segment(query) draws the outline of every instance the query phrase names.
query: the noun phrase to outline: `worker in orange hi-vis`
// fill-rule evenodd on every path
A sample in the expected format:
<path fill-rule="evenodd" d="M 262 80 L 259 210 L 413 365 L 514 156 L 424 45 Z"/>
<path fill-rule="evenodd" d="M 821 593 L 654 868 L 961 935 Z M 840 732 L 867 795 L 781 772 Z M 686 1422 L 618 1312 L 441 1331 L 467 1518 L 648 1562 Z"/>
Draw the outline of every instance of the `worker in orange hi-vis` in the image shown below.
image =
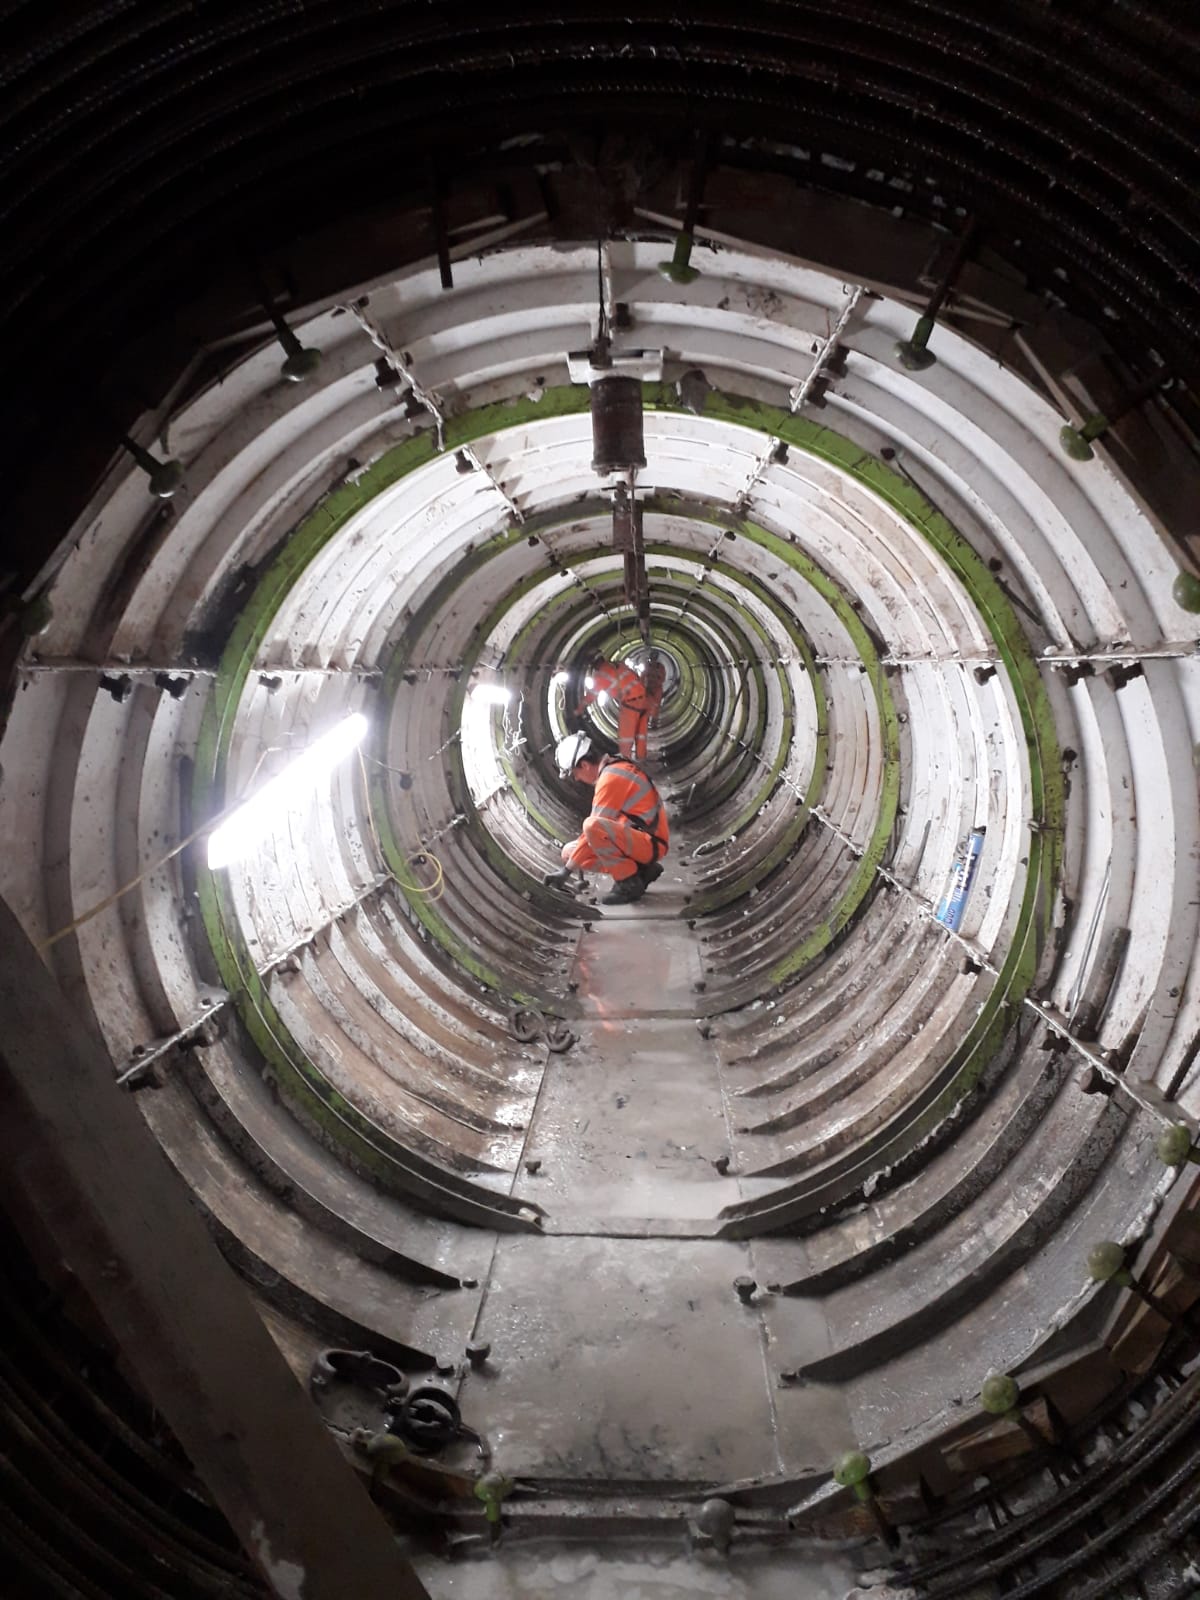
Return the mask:
<path fill-rule="evenodd" d="M 584 707 L 606 697 L 611 699 L 617 707 L 617 744 L 622 756 L 644 760 L 646 756 L 646 731 L 648 719 L 645 687 L 637 672 L 627 664 L 610 662 L 597 656 L 591 663 L 584 681 L 584 690 L 576 707 L 576 715 L 582 714 Z"/>
<path fill-rule="evenodd" d="M 650 777 L 632 760 L 623 756 L 601 755 L 584 732 L 568 735 L 557 746 L 556 757 L 559 773 L 594 788 L 591 812 L 585 820 L 579 837 L 562 846 L 563 868 L 544 877 L 546 885 L 564 886 L 572 871 L 607 873 L 614 879 L 612 891 L 600 902 L 606 906 L 636 902 L 662 873 L 661 860 L 669 848 L 669 826 L 666 810 Z"/>
<path fill-rule="evenodd" d="M 659 654 L 655 650 L 650 650 L 641 669 L 645 689 L 646 699 L 647 721 L 649 726 L 656 726 L 666 680 L 666 669 Z"/>

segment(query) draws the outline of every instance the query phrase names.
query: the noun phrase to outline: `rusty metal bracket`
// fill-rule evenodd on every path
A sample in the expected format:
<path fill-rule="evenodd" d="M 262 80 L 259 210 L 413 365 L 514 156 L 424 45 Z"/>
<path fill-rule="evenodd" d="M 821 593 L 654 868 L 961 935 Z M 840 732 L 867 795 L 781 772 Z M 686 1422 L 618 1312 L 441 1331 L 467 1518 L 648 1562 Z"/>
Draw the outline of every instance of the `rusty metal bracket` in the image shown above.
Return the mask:
<path fill-rule="evenodd" d="M 335 1381 L 342 1381 L 380 1392 L 386 1400 L 394 1401 L 400 1399 L 408 1390 L 408 1378 L 399 1368 L 366 1350 L 352 1351 L 340 1349 L 327 1349 L 320 1352 L 314 1361 L 309 1380 L 311 1389 L 316 1392 L 326 1389 Z"/>
<path fill-rule="evenodd" d="M 577 1037 L 563 1018 L 547 1017 L 534 1007 L 515 1007 L 510 1010 L 510 1027 L 515 1037 L 523 1043 L 532 1043 L 542 1039 L 552 1053 L 565 1053 L 577 1041 Z"/>

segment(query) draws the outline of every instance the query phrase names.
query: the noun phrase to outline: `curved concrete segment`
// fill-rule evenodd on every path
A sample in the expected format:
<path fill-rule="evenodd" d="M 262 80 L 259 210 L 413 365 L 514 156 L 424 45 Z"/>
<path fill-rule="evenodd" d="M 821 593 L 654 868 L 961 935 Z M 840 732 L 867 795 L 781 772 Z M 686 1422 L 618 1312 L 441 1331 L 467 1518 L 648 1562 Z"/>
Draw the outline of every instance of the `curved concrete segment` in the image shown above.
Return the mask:
<path fill-rule="evenodd" d="M 274 345 L 235 361 L 172 418 L 185 489 L 164 513 L 128 459 L 116 464 L 52 565 L 49 626 L 28 643 L 0 761 L 23 779 L 0 790 L 3 893 L 110 1056 L 228 1251 L 271 1307 L 299 1370 L 334 1336 L 414 1370 L 440 1365 L 502 1469 L 551 1493 L 628 1496 L 652 1522 L 656 1497 L 722 1487 L 749 1497 L 824 1491 L 834 1453 L 858 1445 L 881 1463 L 936 1444 L 986 1375 L 1069 1354 L 1090 1328 L 1085 1242 L 1141 1238 L 1173 1181 L 1152 1151 L 1163 1124 L 1200 1115 L 1193 1060 L 1198 1017 L 1195 747 L 1200 701 L 1192 623 L 1171 595 L 1176 565 L 1149 519 L 1104 461 L 1074 462 L 1057 447 L 1062 416 L 993 356 L 940 325 L 927 371 L 896 362 L 912 309 L 809 266 L 729 246 L 683 291 L 658 272 L 662 243 L 616 242 L 605 259 L 645 380 L 644 465 L 634 477 L 649 579 L 649 635 L 670 666 L 647 761 L 673 823 L 665 876 L 628 908 L 542 886 L 586 801 L 554 772 L 553 746 L 577 719 L 558 672 L 643 651 L 612 530 L 613 478 L 594 474 L 588 396 L 573 357 L 596 339 L 595 248 L 506 247 L 456 264 L 452 295 L 419 269 L 294 326 L 322 361 L 303 387 L 281 381 Z M 284 807 L 245 859 L 209 870 L 204 827 L 353 713 L 369 719 L 366 742 Z M 976 865 L 958 917 L 942 909 L 974 837 Z M 381 391 L 374 364 L 383 349 L 406 380 Z M 547 1384 L 577 1397 L 568 1419 L 543 1404 Z M 587 725 L 611 743 L 616 718 L 600 704 Z M 844 361 L 816 379 L 834 332 Z M 473 1338 L 494 1354 L 463 1368 Z"/>

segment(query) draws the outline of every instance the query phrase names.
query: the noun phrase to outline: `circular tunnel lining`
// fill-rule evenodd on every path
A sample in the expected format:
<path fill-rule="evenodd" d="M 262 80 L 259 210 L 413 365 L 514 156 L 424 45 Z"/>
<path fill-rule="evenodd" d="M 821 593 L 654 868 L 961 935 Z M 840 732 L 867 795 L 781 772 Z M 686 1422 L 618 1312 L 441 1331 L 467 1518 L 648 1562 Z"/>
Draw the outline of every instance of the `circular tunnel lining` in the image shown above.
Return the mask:
<path fill-rule="evenodd" d="M 350 1242 L 370 1233 L 368 1191 L 339 1196 L 288 1119 L 371 1188 L 450 1218 L 521 1230 L 553 1222 L 518 1175 L 546 1064 L 539 1048 L 513 1048 L 510 1009 L 531 1006 L 579 1025 L 569 979 L 586 912 L 547 895 L 538 882 L 579 817 L 549 758 L 564 717 L 549 682 L 562 661 L 635 648 L 592 452 L 586 389 L 529 380 L 578 346 L 590 309 L 587 255 L 526 249 L 473 263 L 450 309 L 419 274 L 372 297 L 371 316 L 400 318 L 425 383 L 459 397 L 442 439 L 374 388 L 374 348 L 348 318 L 319 317 L 303 336 L 325 351 L 319 384 L 298 393 L 275 382 L 272 353 L 254 355 L 177 420 L 189 491 L 177 515 L 150 522 L 139 481 L 115 477 L 54 585 L 55 621 L 33 648 L 6 742 L 33 776 L 23 807 L 40 849 L 12 872 L 30 931 L 45 938 L 141 869 L 144 885 L 55 947 L 64 977 L 94 1014 L 122 1073 L 204 1015 L 239 1018 L 179 1074 L 227 1140 L 279 1176 L 303 1172 L 307 1213 Z M 918 381 L 894 364 L 903 310 L 874 300 L 847 329 L 847 372 L 819 425 L 786 405 L 813 331 L 844 302 L 842 286 L 813 272 L 726 252 L 692 307 L 650 269 L 661 246 L 619 251 L 641 342 L 709 375 L 704 408 L 689 409 L 672 379 L 644 386 L 647 468 L 639 477 L 652 590 L 651 628 L 680 670 L 653 749 L 688 874 L 676 914 L 695 925 L 706 984 L 695 1010 L 719 1039 L 741 1170 L 762 1183 L 709 1220 L 729 1237 L 803 1225 L 826 1239 L 822 1282 L 851 1279 L 849 1216 L 865 1195 L 891 1196 L 887 1236 L 935 1242 L 966 1179 L 952 1135 L 987 1104 L 994 1114 L 978 1165 L 1041 1161 L 1045 1215 L 1013 1212 L 994 1260 L 982 1241 L 943 1296 L 956 1305 L 973 1273 L 1003 1278 L 1087 1192 L 1072 1175 L 1121 1134 L 1055 1082 L 1051 1099 L 1023 1023 L 1074 1043 L 1071 1012 L 1113 931 L 1132 936 L 1091 1054 L 1125 1045 L 1152 997 L 1194 982 L 1184 863 L 1196 827 L 1177 735 L 1197 722 L 1187 663 L 1164 656 L 1121 683 L 1103 664 L 1184 636 L 1155 534 L 1101 466 L 1085 475 L 1051 448 L 1059 418 L 955 335 L 938 332 L 939 367 Z M 155 867 L 166 846 L 351 710 L 370 717 L 371 741 L 240 870 Z M 250 1251 L 251 1217 L 203 1164 L 184 1100 L 168 1095 L 152 1118 L 214 1217 Z M 1187 1039 L 1181 1008 L 1155 1005 L 1133 1048 L 1176 1090 Z M 957 848 L 979 827 L 987 841 L 959 936 L 934 925 Z M 1092 1196 L 1117 1227 L 1163 1181 L 1149 1168 Z M 905 1317 L 903 1306 L 840 1357 L 854 1371 Z M 475 684 L 504 684 L 515 700 L 473 719 L 463 712 Z M 1132 836 L 1111 797 L 1131 781 L 1151 827 Z M 53 659 L 89 655 L 127 673 L 55 673 Z M 1175 886 L 1176 922 L 1157 911 L 1163 871 Z M 784 305 L 774 322 L 758 314 L 764 283 Z M 210 668 L 203 647 L 224 623 L 229 638 Z M 98 588 L 97 550 L 117 581 Z M 353 1284 L 337 1313 L 355 1316 Z"/>

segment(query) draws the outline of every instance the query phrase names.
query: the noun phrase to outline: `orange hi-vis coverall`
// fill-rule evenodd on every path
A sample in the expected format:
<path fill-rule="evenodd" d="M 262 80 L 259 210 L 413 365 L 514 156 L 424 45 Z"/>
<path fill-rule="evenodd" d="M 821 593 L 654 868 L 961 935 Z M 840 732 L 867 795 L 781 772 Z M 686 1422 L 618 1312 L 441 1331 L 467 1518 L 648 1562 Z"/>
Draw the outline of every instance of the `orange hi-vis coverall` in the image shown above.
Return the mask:
<path fill-rule="evenodd" d="M 647 721 L 657 718 L 661 704 L 666 678 L 666 669 L 660 660 L 646 663 L 644 671 L 644 682 L 646 701 Z"/>
<path fill-rule="evenodd" d="M 604 692 L 616 703 L 618 717 L 617 740 L 621 755 L 644 760 L 646 755 L 646 730 L 648 718 L 645 687 L 637 671 L 622 663 L 603 662 L 590 671 L 580 707 L 593 703 Z"/>
<path fill-rule="evenodd" d="M 665 856 L 669 846 L 669 826 L 666 811 L 651 779 L 636 763 L 623 757 L 606 756 L 600 764 L 601 769 L 594 789 L 592 810 L 583 825 L 581 836 L 562 847 L 562 859 L 567 866 L 584 872 L 591 870 L 607 873 L 617 882 L 633 875 L 639 867 Z"/>

